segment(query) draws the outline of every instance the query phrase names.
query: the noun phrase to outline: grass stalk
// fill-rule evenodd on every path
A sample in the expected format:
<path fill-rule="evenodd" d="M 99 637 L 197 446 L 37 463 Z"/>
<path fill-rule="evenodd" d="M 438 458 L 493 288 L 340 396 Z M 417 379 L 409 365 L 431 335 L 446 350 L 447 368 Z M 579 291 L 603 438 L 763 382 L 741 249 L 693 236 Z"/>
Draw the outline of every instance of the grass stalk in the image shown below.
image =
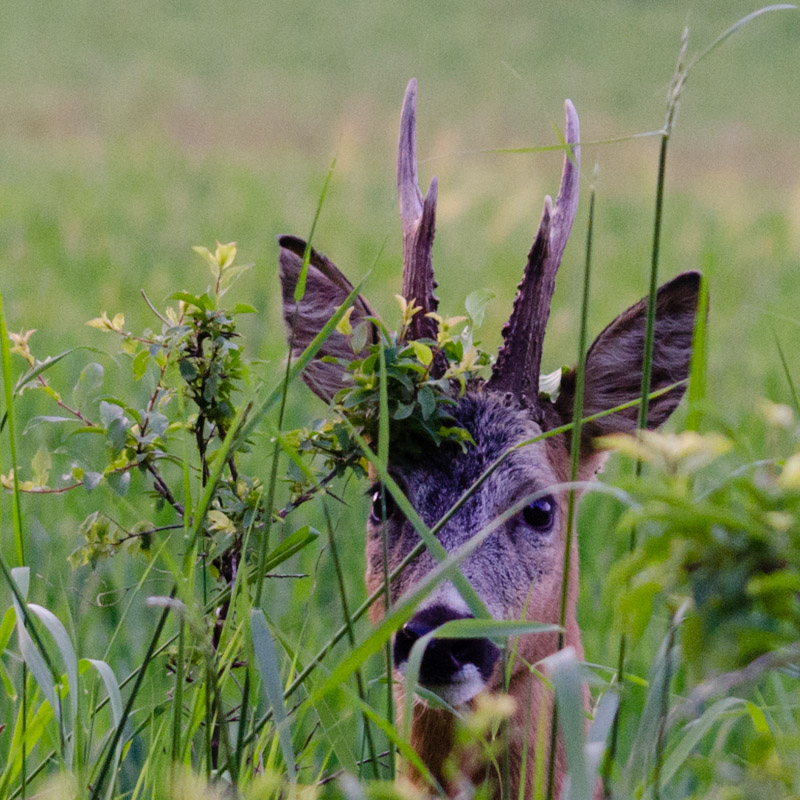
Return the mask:
<path fill-rule="evenodd" d="M 356 640 L 350 615 L 347 600 L 345 582 L 337 545 L 327 503 L 323 501 L 323 509 L 329 537 L 329 545 L 336 574 L 342 607 L 349 643 L 352 649 L 356 646 Z M 375 780 L 380 779 L 379 765 L 369 719 L 363 714 L 364 734 Z M 356 669 L 355 674 L 358 696 L 366 704 L 366 694 L 361 669 Z"/>
<path fill-rule="evenodd" d="M 685 27 L 675 70 L 668 91 L 666 117 L 660 140 L 651 259 L 644 348 L 642 358 L 642 375 L 637 429 L 641 430 L 647 428 L 651 381 L 661 237 L 664 205 L 664 193 L 668 145 L 675 121 L 681 93 L 685 85 L 686 71 L 686 55 L 688 44 L 688 29 Z M 622 695 L 612 726 L 609 746 L 602 770 L 605 797 L 610 797 L 610 773 L 616 757 L 619 739 L 619 727 L 622 710 Z M 621 694 L 624 688 L 625 661 L 627 648 L 627 636 L 622 632 L 618 649 L 618 686 Z M 635 550 L 637 543 L 637 534 L 634 526 L 631 530 L 628 546 L 629 554 Z M 637 477 L 641 476 L 642 462 L 637 460 L 635 471 Z"/>
<path fill-rule="evenodd" d="M 795 385 L 784 351 L 778 336 L 777 331 L 773 330 L 773 335 L 782 366 L 796 411 L 800 414 L 800 396 Z"/>
<path fill-rule="evenodd" d="M 379 405 L 379 427 L 378 456 L 384 468 L 388 467 L 390 435 L 390 420 L 388 404 L 388 390 L 385 355 L 383 339 L 379 338 L 379 360 L 380 382 Z M 381 507 L 382 572 L 385 591 L 384 602 L 387 614 L 391 611 L 391 583 L 389 575 L 389 551 L 386 498 L 386 490 L 381 482 L 380 491 Z M 384 649 L 384 658 L 385 662 L 387 719 L 390 725 L 394 727 L 395 717 L 393 682 L 393 655 L 391 643 L 387 642 Z M 387 743 L 389 748 L 388 761 L 390 766 L 389 773 L 390 781 L 395 779 L 395 745 L 391 740 Z"/>
<path fill-rule="evenodd" d="M 173 704 L 173 724 L 171 757 L 173 764 L 179 762 L 181 750 L 181 734 L 183 699 L 185 640 L 185 621 L 182 617 L 179 624 L 178 649 L 175 676 L 175 684 Z"/>
<path fill-rule="evenodd" d="M 573 405 L 573 418 L 574 422 L 571 433 L 570 454 L 570 483 L 577 481 L 580 460 L 586 357 L 592 249 L 596 192 L 594 184 L 590 190 L 589 209 L 585 253 L 583 287 L 576 373 L 575 393 Z M 564 647 L 564 628 L 566 623 L 574 534 L 577 493 L 573 489 L 568 492 L 567 519 L 563 558 L 559 618 L 559 624 L 562 630 L 558 633 L 558 651 Z M 552 800 L 554 791 L 555 767 L 558 721 L 558 707 L 554 700 L 550 728 L 550 744 L 547 795 L 548 800 Z"/>
<path fill-rule="evenodd" d="M 672 616 L 670 620 L 665 658 L 664 677 L 660 694 L 659 719 L 655 750 L 655 757 L 652 800 L 660 800 L 661 792 L 662 770 L 667 741 L 669 712 L 669 695 L 672 678 L 672 655 L 677 625 L 676 621 Z"/>
<path fill-rule="evenodd" d="M 5 421 L 8 427 L 10 456 L 13 473 L 13 490 L 12 513 L 16 558 L 19 566 L 23 566 L 25 562 L 25 551 L 22 527 L 21 508 L 14 418 L 10 347 L 2 294 L 0 292 L 0 361 L 2 365 L 2 374 L 5 404 Z"/>
<path fill-rule="evenodd" d="M 705 259 L 703 272 L 701 279 L 696 320 L 693 337 L 689 379 L 689 386 L 687 392 L 688 409 L 686 425 L 687 430 L 699 431 L 704 411 L 703 406 L 706 397 L 707 383 L 707 329 L 708 299 L 708 275 L 712 268 L 712 260 L 710 255 Z"/>

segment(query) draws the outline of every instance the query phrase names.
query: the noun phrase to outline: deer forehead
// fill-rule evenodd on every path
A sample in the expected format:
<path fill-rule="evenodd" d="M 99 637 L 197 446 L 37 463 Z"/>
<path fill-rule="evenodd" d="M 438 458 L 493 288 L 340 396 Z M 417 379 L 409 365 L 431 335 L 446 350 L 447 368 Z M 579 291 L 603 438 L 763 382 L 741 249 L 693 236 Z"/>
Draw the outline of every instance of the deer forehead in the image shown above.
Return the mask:
<path fill-rule="evenodd" d="M 559 478 L 553 459 L 553 450 L 542 440 L 509 453 L 509 448 L 541 435 L 542 429 L 528 411 L 514 404 L 508 404 L 504 396 L 490 391 L 469 392 L 452 412 L 457 424 L 469 431 L 474 441 L 462 452 L 453 447 L 445 447 L 425 455 L 415 467 L 399 470 L 406 484 L 410 498 L 423 517 L 438 518 L 500 458 L 507 453 L 502 463 L 471 497 L 464 507 L 464 512 L 482 510 L 493 515 L 527 494 L 544 489 L 558 482 Z"/>

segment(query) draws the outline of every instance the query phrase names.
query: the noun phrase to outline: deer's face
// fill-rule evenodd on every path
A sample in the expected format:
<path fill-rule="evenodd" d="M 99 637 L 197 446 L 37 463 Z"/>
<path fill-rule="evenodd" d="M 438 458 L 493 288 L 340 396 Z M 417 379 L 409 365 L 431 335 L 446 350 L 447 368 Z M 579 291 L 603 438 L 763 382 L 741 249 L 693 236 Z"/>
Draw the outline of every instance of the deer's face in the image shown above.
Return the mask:
<path fill-rule="evenodd" d="M 516 449 L 442 524 L 438 524 L 493 463 L 511 448 L 572 421 L 576 380 L 575 370 L 565 375 L 557 402 L 540 398 L 538 388 L 543 337 L 557 269 L 577 210 L 580 169 L 578 118 L 568 101 L 566 139 L 571 151 L 565 159 L 561 185 L 555 204 L 548 198 L 491 377 L 461 398 L 452 414 L 475 441 L 463 451 L 454 446 L 431 447 L 413 463 L 390 463 L 390 473 L 428 529 L 438 525 L 437 538 L 447 553 L 454 553 L 491 525 L 495 526 L 461 563 L 461 572 L 495 619 L 559 622 L 563 583 L 567 581 L 567 642 L 579 643 L 576 618 L 577 567 L 563 575 L 568 503 L 563 486 L 569 475 L 568 446 L 562 434 Z M 415 81 L 407 89 L 401 124 L 398 182 L 404 246 L 403 296 L 422 308 L 409 325 L 409 338 L 436 338 L 436 323 L 425 313 L 437 310 L 431 256 L 437 187 L 435 181 L 424 199 L 417 185 L 415 134 Z M 647 306 L 644 299 L 624 312 L 602 331 L 587 352 L 584 370 L 584 418 L 635 400 L 640 396 Z M 285 317 L 296 356 L 306 348 L 353 289 L 351 284 L 327 258 L 310 248 L 306 290 L 300 303 L 293 299 L 307 244 L 293 237 L 282 237 L 280 261 Z M 687 378 L 700 275 L 688 271 L 662 286 L 657 292 L 651 390 L 666 389 Z M 467 701 L 484 687 L 499 685 L 498 648 L 487 640 L 433 639 L 425 650 L 419 680 L 456 705 Z M 387 493 L 385 522 L 379 487 L 367 527 L 367 586 L 374 592 L 382 583 L 385 534 L 390 573 L 419 545 L 420 536 Z M 467 603 L 451 582 L 437 584 L 394 639 L 395 663 L 401 675 L 414 642 L 445 622 L 470 616 Z M 302 375 L 317 396 L 329 401 L 349 380 L 345 369 L 325 356 L 348 360 L 354 355 L 349 337 L 336 331 L 329 337 Z M 591 478 L 600 463 L 593 439 L 605 433 L 636 430 L 638 409 L 634 407 L 598 418 L 582 427 L 580 478 Z M 422 583 L 438 562 L 430 552 L 424 550 L 390 584 L 393 601 L 401 600 Z M 524 636 L 516 649 L 518 665 L 533 664 L 557 649 L 557 635 Z M 650 400 L 647 426 L 653 428 L 667 419 L 683 395 L 682 385 Z M 375 314 L 359 295 L 350 318 L 354 327 Z M 573 538 L 573 565 L 577 565 L 577 546 Z M 373 618 L 381 615 L 381 605 L 375 604 Z"/>
<path fill-rule="evenodd" d="M 559 597 L 567 516 L 564 493 L 554 488 L 565 479 L 566 452 L 562 438 L 541 441 L 511 453 L 468 499 L 438 532 L 437 537 L 448 553 L 455 553 L 512 507 L 520 506 L 519 512 L 499 526 L 461 565 L 461 570 L 495 619 L 527 619 L 558 623 L 559 604 L 552 599 Z M 465 452 L 453 447 L 430 453 L 423 464 L 392 468 L 392 474 L 423 521 L 432 528 L 479 479 L 482 472 L 516 444 L 539 436 L 544 431 L 527 411 L 507 402 L 506 398 L 491 391 L 468 392 L 454 412 L 459 425 L 469 431 L 475 443 Z M 422 662 L 421 681 L 455 704 L 463 703 L 487 685 L 500 679 L 495 670 L 499 650 L 487 641 L 432 640 Z M 386 509 L 386 532 L 380 487 L 375 485 L 372 508 L 367 525 L 367 582 L 370 592 L 377 590 L 383 581 L 383 536 L 388 542 L 390 573 L 419 544 L 419 535 L 390 497 Z M 416 638 L 449 620 L 470 617 L 469 608 L 452 583 L 444 581 L 435 588 L 395 638 L 394 659 L 401 674 Z M 425 551 L 392 582 L 392 596 L 395 603 L 413 591 L 438 562 Z M 380 617 L 382 609 L 376 609 L 372 618 Z"/>

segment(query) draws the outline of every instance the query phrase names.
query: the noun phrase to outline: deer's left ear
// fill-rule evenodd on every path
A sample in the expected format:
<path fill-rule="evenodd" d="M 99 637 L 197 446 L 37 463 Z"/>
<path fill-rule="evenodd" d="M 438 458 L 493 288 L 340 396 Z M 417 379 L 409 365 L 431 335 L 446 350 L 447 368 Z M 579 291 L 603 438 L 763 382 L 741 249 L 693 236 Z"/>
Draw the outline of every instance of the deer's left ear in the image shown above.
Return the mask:
<path fill-rule="evenodd" d="M 636 399 L 641 395 L 642 364 L 646 325 L 646 298 L 624 312 L 600 334 L 589 349 L 586 359 L 583 416 L 587 417 Z M 663 389 L 688 377 L 693 335 L 700 284 L 700 273 L 686 272 L 658 288 L 651 379 L 651 391 Z M 585 424 L 583 431 L 588 442 L 595 437 L 616 432 L 632 432 L 637 427 L 638 405 Z M 649 401 L 647 428 L 654 428 L 662 424 L 676 408 L 685 390 L 685 386 L 681 386 Z M 562 378 L 562 390 L 556 406 L 564 419 L 572 419 L 576 375 L 574 369 Z"/>
<path fill-rule="evenodd" d="M 306 244 L 303 240 L 292 236 L 283 236 L 278 240 L 281 248 L 279 261 L 283 301 L 283 314 L 287 329 L 287 338 L 292 348 L 292 358 L 298 357 L 322 329 L 353 289 L 352 285 L 332 262 L 319 252 L 311 249 L 304 296 L 299 303 L 295 301 L 294 294 L 302 267 Z M 322 361 L 324 356 L 331 356 L 349 361 L 364 356 L 364 352 L 354 354 L 350 337 L 335 330 L 326 340 L 317 354 L 304 371 L 302 377 L 315 394 L 327 402 L 344 386 L 345 369 L 339 364 Z M 349 322 L 353 329 L 368 316 L 375 316 L 364 298 L 359 295 L 355 300 Z M 374 326 L 370 322 L 367 344 L 373 344 L 375 337 Z"/>

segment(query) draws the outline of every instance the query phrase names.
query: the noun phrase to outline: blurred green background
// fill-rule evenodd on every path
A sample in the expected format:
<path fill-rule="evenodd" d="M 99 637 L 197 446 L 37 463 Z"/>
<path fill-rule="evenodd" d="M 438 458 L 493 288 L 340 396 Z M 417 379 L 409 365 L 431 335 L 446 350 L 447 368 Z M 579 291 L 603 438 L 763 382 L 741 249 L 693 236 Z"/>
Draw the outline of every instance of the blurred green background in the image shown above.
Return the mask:
<path fill-rule="evenodd" d="M 314 243 L 355 280 L 367 270 L 386 241 L 366 293 L 389 320 L 395 320 L 401 258 L 394 178 L 397 123 L 405 84 L 412 75 L 419 79 L 418 127 L 421 182 L 439 175 L 440 195 L 435 260 L 444 312 L 461 314 L 465 295 L 480 287 L 495 292 L 483 330 L 484 345 L 496 346 L 546 194 L 557 191 L 561 153 L 487 154 L 486 149 L 557 144 L 564 97 L 572 98 L 581 117 L 584 142 L 659 130 L 684 24 L 689 26 L 692 55 L 757 6 L 749 0 L 537 2 L 266 2 L 26 2 L 11 0 L 0 14 L 0 282 L 10 329 L 37 328 L 31 344 L 39 358 L 82 343 L 114 350 L 114 344 L 83 324 L 101 312 L 125 312 L 131 330 L 155 323 L 138 292 L 140 288 L 160 307 L 173 291 L 205 289 L 209 274 L 190 246 L 238 240 L 242 260 L 257 264 L 233 292 L 260 311 L 245 321 L 247 352 L 269 362 L 264 374 L 272 385 L 285 355 L 277 276 L 277 233 L 308 233 L 327 169 L 335 156 L 336 166 Z M 711 294 L 709 392 L 712 412 L 734 428 L 760 395 L 784 402 L 789 396 L 772 333 L 776 330 L 797 377 L 800 346 L 800 13 L 783 11 L 758 18 L 700 64 L 690 77 L 669 151 L 661 269 L 662 281 L 685 269 L 709 266 Z M 547 371 L 575 360 L 588 188 L 596 163 L 598 196 L 591 317 L 592 335 L 647 291 L 659 140 L 653 137 L 584 148 L 583 202 L 557 285 L 545 354 Z M 69 597 L 76 627 L 93 656 L 119 611 L 90 611 L 97 591 L 113 588 L 121 599 L 139 572 L 130 564 L 71 574 L 63 557 L 78 544 L 78 523 L 100 500 L 86 494 L 24 500 L 35 565 L 57 610 L 63 586 L 81 587 Z M 583 516 L 586 594 L 595 618 L 606 617 L 595 601 L 614 547 L 596 551 L 586 544 L 603 538 L 608 512 L 593 503 Z M 353 491 L 355 509 L 341 524 L 350 531 L 353 591 L 361 593 L 361 501 Z M 275 587 L 276 596 L 298 600 L 306 590 L 320 609 L 332 598 L 326 561 L 304 590 Z M 293 392 L 288 423 L 298 424 L 325 409 L 299 386 Z M 596 625 L 587 638 L 589 658 L 614 664 L 616 643 Z M 55 384 L 68 389 L 91 354 L 65 361 L 50 373 Z M 56 446 L 41 427 L 23 441 L 23 466 L 42 441 Z M 153 613 L 144 609 L 146 624 L 123 631 L 135 652 L 148 632 Z M 23 420 L 46 407 L 26 394 L 17 411 Z M 306 634 L 330 628 L 331 619 L 306 617 Z M 108 391 L 123 378 L 106 358 Z M 306 555 L 297 569 L 316 572 L 315 553 Z"/>
<path fill-rule="evenodd" d="M 565 96 L 575 101 L 587 142 L 658 129 L 684 25 L 690 26 L 690 52 L 697 53 L 737 19 L 758 7 L 751 2 L 442 3 L 188 2 L 99 3 L 76 0 L 63 4 L 6 3 L 0 35 L 0 253 L 10 327 L 36 327 L 41 349 L 92 338 L 81 323 L 101 311 L 149 314 L 136 295 L 143 286 L 157 303 L 178 286 L 189 289 L 206 279 L 190 245 L 237 240 L 245 259 L 258 265 L 246 288 L 261 312 L 251 326 L 251 351 L 279 358 L 275 234 L 308 231 L 326 169 L 335 156 L 338 163 L 315 243 L 353 277 L 364 273 L 387 236 L 386 250 L 368 286 L 383 310 L 397 283 L 400 244 L 393 176 L 399 106 L 407 79 L 418 77 L 421 181 L 439 175 L 441 197 L 435 256 L 444 308 L 455 313 L 470 290 L 486 286 L 496 293 L 484 335 L 487 344 L 497 341 L 546 192 L 557 189 L 561 154 L 476 155 L 482 149 L 553 144 Z M 776 323 L 796 345 L 800 235 L 800 47 L 800 14 L 783 11 L 754 20 L 691 74 L 669 157 L 662 275 L 701 266 L 705 253 L 712 257 L 712 392 L 723 408 L 745 406 L 775 366 L 769 326 Z M 593 332 L 646 290 L 658 143 L 652 138 L 584 149 L 584 203 L 594 164 L 599 164 L 596 266 L 592 311 Z M 581 216 L 559 280 L 546 358 L 549 367 L 572 360 L 585 216 Z"/>

